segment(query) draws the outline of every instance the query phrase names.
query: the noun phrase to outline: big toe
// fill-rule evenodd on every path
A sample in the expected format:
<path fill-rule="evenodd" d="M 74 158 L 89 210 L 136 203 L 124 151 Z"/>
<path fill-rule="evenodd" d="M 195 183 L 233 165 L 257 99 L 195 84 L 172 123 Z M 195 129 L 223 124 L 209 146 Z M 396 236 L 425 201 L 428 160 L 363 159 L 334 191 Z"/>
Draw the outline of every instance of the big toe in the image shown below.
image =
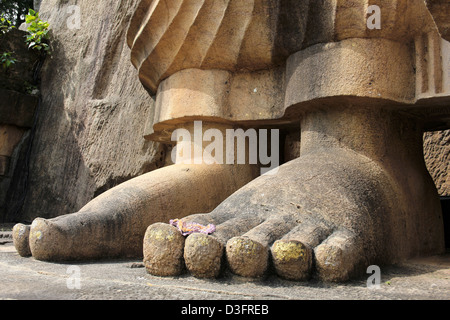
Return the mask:
<path fill-rule="evenodd" d="M 143 251 L 144 257 L 144 263 L 148 272 L 153 275 L 160 276 L 175 276 L 181 274 L 184 269 L 183 253 L 184 249 L 185 239 L 179 231 L 174 227 L 170 225 L 162 223 L 157 223 L 148 227 L 144 237 L 144 247 Z"/>
<path fill-rule="evenodd" d="M 45 261 L 56 261 L 69 259 L 68 252 L 66 252 L 64 244 L 67 244 L 67 238 L 59 225 L 51 220 L 40 218 L 36 218 L 31 225 L 29 236 L 30 251 L 35 259 Z"/>

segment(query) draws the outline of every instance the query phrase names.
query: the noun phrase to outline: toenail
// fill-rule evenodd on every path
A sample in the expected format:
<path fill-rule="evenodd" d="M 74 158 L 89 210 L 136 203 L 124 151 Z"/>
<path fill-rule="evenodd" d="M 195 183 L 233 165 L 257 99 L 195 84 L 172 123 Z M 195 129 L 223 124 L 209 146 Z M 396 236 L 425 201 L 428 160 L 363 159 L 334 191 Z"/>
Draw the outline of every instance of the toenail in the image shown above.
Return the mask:
<path fill-rule="evenodd" d="M 23 236 L 25 234 L 26 228 L 23 224 L 21 227 L 20 225 L 19 232 L 19 236 Z"/>
<path fill-rule="evenodd" d="M 237 237 L 230 240 L 227 244 L 227 256 L 229 265 L 232 272 L 238 275 L 248 277 L 259 277 L 263 276 L 267 269 L 268 257 L 268 249 L 263 245 L 248 238 Z"/>
<path fill-rule="evenodd" d="M 224 248 L 221 243 L 207 235 L 201 234 L 191 234 L 186 240 L 184 254 L 185 261 L 187 269 L 196 277 L 203 278 L 213 278 L 218 277 L 221 269 L 221 264 Z"/>
<path fill-rule="evenodd" d="M 272 249 L 272 253 L 275 259 L 281 262 L 287 262 L 299 260 L 307 260 L 307 254 L 306 247 L 302 243 L 298 242 L 293 242 L 277 241 L 274 245 Z"/>
<path fill-rule="evenodd" d="M 150 239 L 158 241 L 173 241 L 175 237 L 175 233 L 170 230 L 169 231 L 156 229 L 157 230 L 152 230 L 148 235 Z"/>
<path fill-rule="evenodd" d="M 35 238 L 39 240 L 41 239 L 43 235 L 41 231 L 36 231 L 34 235 Z"/>
<path fill-rule="evenodd" d="M 256 244 L 256 243 L 249 239 L 243 238 L 236 238 L 229 246 L 233 246 L 235 250 L 239 251 L 240 253 L 244 253 L 250 255 L 254 255 L 258 252 L 260 248 Z"/>

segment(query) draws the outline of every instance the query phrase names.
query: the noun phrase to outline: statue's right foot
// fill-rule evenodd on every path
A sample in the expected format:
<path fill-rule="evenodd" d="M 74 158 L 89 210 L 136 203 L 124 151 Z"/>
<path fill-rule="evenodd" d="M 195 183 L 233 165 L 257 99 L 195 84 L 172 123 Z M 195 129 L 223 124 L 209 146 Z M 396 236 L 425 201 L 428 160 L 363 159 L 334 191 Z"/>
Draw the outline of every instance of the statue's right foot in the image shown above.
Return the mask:
<path fill-rule="evenodd" d="M 49 219 L 36 218 L 30 226 L 17 225 L 13 236 L 17 251 L 23 256 L 33 255 L 37 260 L 52 261 L 87 260 L 109 258 L 142 257 L 142 241 L 147 227 L 155 222 L 168 221 L 174 214 L 184 216 L 200 211 L 210 211 L 228 196 L 255 177 L 255 171 L 248 166 L 216 165 L 173 165 L 149 173 L 126 182 L 106 192 L 93 200 L 78 212 Z"/>

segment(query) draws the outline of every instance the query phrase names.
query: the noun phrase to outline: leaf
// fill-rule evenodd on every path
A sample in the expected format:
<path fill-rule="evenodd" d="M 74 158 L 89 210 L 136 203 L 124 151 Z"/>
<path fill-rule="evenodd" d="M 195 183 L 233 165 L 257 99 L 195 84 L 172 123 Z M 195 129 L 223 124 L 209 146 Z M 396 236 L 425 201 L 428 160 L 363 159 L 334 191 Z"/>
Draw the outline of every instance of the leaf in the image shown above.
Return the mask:
<path fill-rule="evenodd" d="M 27 14 L 25 22 L 28 24 L 29 24 L 35 21 L 36 19 L 36 17 L 28 15 Z"/>
<path fill-rule="evenodd" d="M 42 43 L 49 38 L 48 29 L 50 24 L 39 19 L 39 13 L 35 12 L 36 11 L 30 9 L 29 13 L 30 14 L 26 16 L 26 20 L 29 24 L 27 28 L 28 34 L 26 38 L 26 43 L 28 43 L 30 48 L 34 49 L 39 50 L 45 49 L 45 51 L 49 51 L 49 45 Z"/>

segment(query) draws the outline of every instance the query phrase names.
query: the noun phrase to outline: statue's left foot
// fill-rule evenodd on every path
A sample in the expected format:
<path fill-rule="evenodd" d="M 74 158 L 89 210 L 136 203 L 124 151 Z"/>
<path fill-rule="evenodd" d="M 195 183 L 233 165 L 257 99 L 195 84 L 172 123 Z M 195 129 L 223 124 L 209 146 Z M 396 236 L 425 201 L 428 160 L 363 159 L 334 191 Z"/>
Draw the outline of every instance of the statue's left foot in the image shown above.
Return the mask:
<path fill-rule="evenodd" d="M 217 230 L 211 234 L 195 233 L 183 238 L 175 226 L 160 224 L 149 227 L 144 242 L 144 261 L 149 273 L 156 275 L 178 275 L 186 268 L 195 277 L 214 278 L 225 268 L 240 276 L 258 278 L 273 270 L 281 277 L 293 280 L 305 280 L 314 275 L 325 281 L 344 281 L 364 273 L 369 265 L 392 263 L 415 255 L 440 253 L 444 248 L 442 224 L 439 202 L 434 186 L 423 163 L 419 137 L 416 127 L 390 113 L 370 110 L 335 110 L 314 115 L 302 124 L 302 155 L 297 159 L 282 165 L 277 174 L 260 176 L 229 197 L 210 213 L 187 216 L 182 222 L 194 222 L 206 226 L 213 223 Z M 351 141 L 352 129 L 357 132 Z"/>
<path fill-rule="evenodd" d="M 295 160 L 281 167 L 278 174 L 262 176 L 249 184 L 230 197 L 210 214 L 198 214 L 182 219 L 184 223 L 193 222 L 205 225 L 216 224 L 216 230 L 213 234 L 194 233 L 184 238 L 176 227 L 165 224 L 157 224 L 149 227 L 144 240 L 144 261 L 148 271 L 153 274 L 163 276 L 180 274 L 185 267 L 194 276 L 202 278 L 213 278 L 218 276 L 226 265 L 232 273 L 245 277 L 257 278 L 264 276 L 271 266 L 282 278 L 297 280 L 306 280 L 315 269 L 323 280 L 345 281 L 357 271 L 355 267 L 367 264 L 371 252 L 363 252 L 364 241 L 356 232 L 358 226 L 363 228 L 367 238 L 374 235 L 373 230 L 369 230 L 370 226 L 375 224 L 377 212 L 370 214 L 370 225 L 362 225 L 366 210 L 373 210 L 372 202 L 362 203 L 359 209 L 352 199 L 347 198 L 343 186 L 339 187 L 340 182 L 349 181 L 349 173 L 354 173 L 363 167 L 361 159 L 348 164 L 346 174 L 343 165 L 341 171 L 335 170 L 334 161 L 347 159 L 336 154 L 332 160 L 318 161 L 310 157 Z M 320 195 L 316 186 L 324 186 L 325 181 L 333 188 L 334 194 Z"/>

